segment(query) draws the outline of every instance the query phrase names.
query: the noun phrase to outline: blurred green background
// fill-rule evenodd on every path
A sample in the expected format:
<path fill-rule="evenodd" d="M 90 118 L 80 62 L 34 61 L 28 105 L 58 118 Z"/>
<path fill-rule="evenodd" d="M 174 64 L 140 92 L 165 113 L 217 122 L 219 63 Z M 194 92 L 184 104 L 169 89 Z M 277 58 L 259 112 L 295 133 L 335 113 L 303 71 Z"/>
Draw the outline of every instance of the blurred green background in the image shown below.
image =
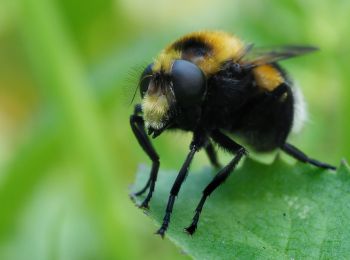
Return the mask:
<path fill-rule="evenodd" d="M 254 42 L 258 46 L 285 44 L 313 44 L 320 47 L 320 52 L 282 63 L 302 87 L 309 106 L 310 118 L 303 132 L 292 139 L 294 143 L 308 153 L 321 160 L 336 164 L 343 158 L 350 158 L 350 65 L 349 61 L 350 31 L 349 23 L 350 1 L 345 0 L 331 1 L 241 1 L 219 0 L 214 1 L 186 0 L 171 1 L 121 0 L 59 0 L 0 0 L 0 259 L 188 259 L 186 255 L 168 241 L 152 235 L 156 228 L 149 219 L 129 201 L 128 188 L 140 163 L 150 164 L 131 134 L 128 119 L 133 107 L 128 104 L 135 85 L 126 83 L 125 76 L 136 66 L 147 64 L 167 44 L 183 34 L 199 29 L 219 29 L 234 33 L 248 42 Z M 155 146 L 161 155 L 161 167 L 178 169 L 187 151 L 190 135 L 166 134 L 155 141 Z M 202 152 L 194 162 L 193 169 L 209 164 Z"/>

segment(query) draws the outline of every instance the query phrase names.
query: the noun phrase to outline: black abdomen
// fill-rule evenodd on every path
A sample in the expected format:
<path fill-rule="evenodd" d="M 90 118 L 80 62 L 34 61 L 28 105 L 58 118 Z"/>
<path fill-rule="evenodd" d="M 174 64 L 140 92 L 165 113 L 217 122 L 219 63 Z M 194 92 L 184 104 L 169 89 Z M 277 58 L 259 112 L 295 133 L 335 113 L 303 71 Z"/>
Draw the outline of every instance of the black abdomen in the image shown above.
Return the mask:
<path fill-rule="evenodd" d="M 258 95 L 243 106 L 239 112 L 242 115 L 238 121 L 232 122 L 231 132 L 240 136 L 251 146 L 258 151 L 269 151 L 279 147 L 284 144 L 292 127 L 293 122 L 294 104 L 293 94 L 291 89 L 285 82 L 271 92 L 264 92 Z"/>
<path fill-rule="evenodd" d="M 292 90 L 287 76 L 283 70 L 276 64 L 271 64 L 278 74 L 283 76 L 284 82 L 271 90 L 261 88 L 256 81 L 252 71 L 244 72 L 234 63 L 228 61 L 218 73 L 209 78 L 208 83 L 208 88 L 207 99 L 204 105 L 204 116 L 206 125 L 211 129 L 217 128 L 240 136 L 254 149 L 258 151 L 269 151 L 282 146 L 285 142 L 292 127 L 294 110 L 294 100 Z"/>

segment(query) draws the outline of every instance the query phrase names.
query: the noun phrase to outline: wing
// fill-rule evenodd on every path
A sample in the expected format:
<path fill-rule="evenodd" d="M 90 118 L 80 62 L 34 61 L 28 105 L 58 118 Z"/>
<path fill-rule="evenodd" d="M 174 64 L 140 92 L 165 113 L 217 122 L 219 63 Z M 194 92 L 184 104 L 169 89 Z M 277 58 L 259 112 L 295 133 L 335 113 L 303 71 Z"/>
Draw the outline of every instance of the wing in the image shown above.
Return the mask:
<path fill-rule="evenodd" d="M 244 54 L 243 54 L 241 59 L 241 63 L 253 67 L 277 62 L 283 60 L 313 52 L 319 49 L 313 46 L 304 46 L 292 45 L 282 46 L 267 48 L 254 48 L 253 45 L 248 45 L 245 50 Z"/>

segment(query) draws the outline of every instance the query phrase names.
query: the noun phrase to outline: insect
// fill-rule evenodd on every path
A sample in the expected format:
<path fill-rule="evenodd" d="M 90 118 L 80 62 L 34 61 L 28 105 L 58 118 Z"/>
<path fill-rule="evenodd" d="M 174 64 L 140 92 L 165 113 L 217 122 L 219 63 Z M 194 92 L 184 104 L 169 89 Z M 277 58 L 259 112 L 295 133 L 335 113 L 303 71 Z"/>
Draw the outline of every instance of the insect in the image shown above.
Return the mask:
<path fill-rule="evenodd" d="M 140 207 L 148 208 L 155 187 L 159 165 L 159 157 L 148 137 L 156 138 L 169 128 L 193 132 L 188 154 L 171 188 L 162 225 L 156 233 L 163 237 L 169 225 L 174 203 L 187 174 L 191 162 L 198 151 L 204 148 L 212 165 L 219 169 L 220 166 L 213 143 L 232 154 L 232 160 L 218 171 L 211 181 L 204 189 L 191 223 L 185 230 L 192 235 L 195 231 L 205 202 L 212 192 L 226 180 L 242 158 L 247 155 L 247 148 L 233 140 L 236 135 L 247 145 L 256 151 L 262 152 L 280 149 L 296 159 L 323 169 L 335 169 L 335 167 L 311 158 L 285 140 L 298 122 L 297 114 L 304 115 L 300 101 L 300 92 L 277 62 L 286 59 L 305 54 L 317 50 L 309 46 L 285 46 L 274 48 L 259 49 L 250 44 L 245 44 L 236 36 L 221 31 L 205 31 L 191 33 L 177 40 L 161 51 L 154 61 L 145 68 L 140 78 L 139 85 L 142 102 L 136 105 L 130 120 L 132 130 L 139 144 L 152 161 L 152 166 L 147 184 L 135 196 L 148 192 Z"/>

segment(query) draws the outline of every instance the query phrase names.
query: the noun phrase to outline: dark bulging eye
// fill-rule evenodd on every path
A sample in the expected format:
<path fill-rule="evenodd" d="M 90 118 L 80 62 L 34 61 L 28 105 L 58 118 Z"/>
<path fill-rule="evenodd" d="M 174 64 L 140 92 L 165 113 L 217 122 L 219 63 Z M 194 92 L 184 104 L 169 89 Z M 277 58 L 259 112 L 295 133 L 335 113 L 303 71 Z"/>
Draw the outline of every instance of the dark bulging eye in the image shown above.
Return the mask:
<path fill-rule="evenodd" d="M 139 82 L 140 89 L 140 93 L 142 98 L 143 98 L 147 90 L 148 90 L 149 84 L 153 74 L 152 67 L 153 67 L 153 63 L 151 63 L 145 68 L 140 78 L 140 84 Z"/>
<path fill-rule="evenodd" d="M 202 100 L 206 87 L 206 81 L 205 76 L 200 68 L 193 63 L 185 60 L 176 60 L 172 67 L 171 73 L 173 85 L 173 89 L 175 94 L 176 100 L 180 105 L 184 106 L 188 106 L 200 103 Z"/>

